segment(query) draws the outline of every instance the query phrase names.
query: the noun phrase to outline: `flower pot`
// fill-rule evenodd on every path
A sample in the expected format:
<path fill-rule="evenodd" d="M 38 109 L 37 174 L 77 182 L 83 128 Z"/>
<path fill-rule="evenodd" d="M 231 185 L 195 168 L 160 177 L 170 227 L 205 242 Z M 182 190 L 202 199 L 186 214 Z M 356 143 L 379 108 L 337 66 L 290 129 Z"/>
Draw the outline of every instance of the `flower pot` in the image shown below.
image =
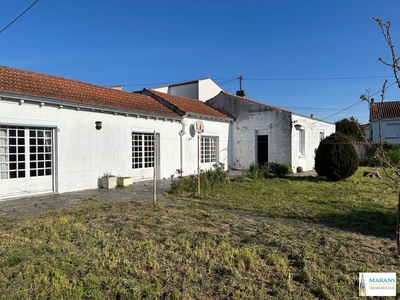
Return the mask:
<path fill-rule="evenodd" d="M 118 177 L 117 180 L 117 185 L 121 187 L 128 186 L 133 184 L 133 179 L 130 177 Z"/>
<path fill-rule="evenodd" d="M 102 177 L 102 187 L 106 189 L 112 189 L 116 187 L 117 185 L 117 177 L 113 176 L 109 177 Z"/>

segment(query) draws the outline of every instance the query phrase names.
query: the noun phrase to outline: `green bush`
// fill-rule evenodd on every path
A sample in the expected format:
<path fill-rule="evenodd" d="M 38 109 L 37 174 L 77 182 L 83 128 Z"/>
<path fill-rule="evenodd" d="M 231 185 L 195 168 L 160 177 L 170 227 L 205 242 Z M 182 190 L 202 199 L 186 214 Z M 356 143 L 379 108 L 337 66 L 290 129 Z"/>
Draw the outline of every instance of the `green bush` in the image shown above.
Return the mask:
<path fill-rule="evenodd" d="M 357 154 L 354 147 L 346 136 L 339 132 L 336 132 L 321 141 L 315 156 L 315 169 L 318 175 L 327 177 L 329 180 L 336 181 L 342 180 L 351 176 L 355 173 L 358 168 L 359 162 Z"/>
<path fill-rule="evenodd" d="M 386 141 L 385 141 L 382 146 L 385 156 L 390 163 L 395 165 L 399 165 L 400 163 L 400 145 L 398 144 L 390 143 Z"/>
<path fill-rule="evenodd" d="M 224 170 L 224 166 L 221 162 L 217 164 L 214 164 L 213 169 L 205 171 L 201 170 L 200 175 L 200 188 L 202 192 L 206 192 L 223 186 L 230 183 L 227 177 L 227 171 Z M 172 180 L 170 192 L 174 194 L 189 194 L 194 195 L 197 193 L 198 185 L 198 179 L 197 175 L 193 175 L 188 176 L 184 177 L 179 177 L 175 180 Z"/>
<path fill-rule="evenodd" d="M 288 165 L 283 163 L 268 163 L 270 164 L 270 168 L 271 173 L 278 177 L 283 177 L 288 174 L 292 174 L 293 172 L 292 168 Z"/>
<path fill-rule="evenodd" d="M 287 174 L 291 174 L 293 173 L 292 168 L 288 165 L 283 163 L 269 162 L 270 163 L 265 163 L 261 165 L 257 163 L 253 163 L 250 165 L 248 170 L 244 172 L 244 177 L 246 177 L 252 179 L 256 179 L 267 178 L 267 179 L 272 176 L 278 177 L 282 177 Z"/>
<path fill-rule="evenodd" d="M 258 179 L 263 178 L 263 171 L 258 163 L 252 163 L 249 167 L 249 169 L 245 171 L 243 175 L 248 178 L 253 179 Z"/>

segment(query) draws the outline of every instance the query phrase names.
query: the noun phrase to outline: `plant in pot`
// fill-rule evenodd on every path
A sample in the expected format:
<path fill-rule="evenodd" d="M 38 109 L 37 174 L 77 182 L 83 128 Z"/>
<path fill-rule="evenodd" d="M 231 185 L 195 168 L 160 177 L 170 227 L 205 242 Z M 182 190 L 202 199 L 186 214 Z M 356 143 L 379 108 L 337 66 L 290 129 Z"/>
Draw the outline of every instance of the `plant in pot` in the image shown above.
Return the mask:
<path fill-rule="evenodd" d="M 105 173 L 101 179 L 102 181 L 102 187 L 106 189 L 112 189 L 116 187 L 117 185 L 117 177 L 109 173 Z"/>

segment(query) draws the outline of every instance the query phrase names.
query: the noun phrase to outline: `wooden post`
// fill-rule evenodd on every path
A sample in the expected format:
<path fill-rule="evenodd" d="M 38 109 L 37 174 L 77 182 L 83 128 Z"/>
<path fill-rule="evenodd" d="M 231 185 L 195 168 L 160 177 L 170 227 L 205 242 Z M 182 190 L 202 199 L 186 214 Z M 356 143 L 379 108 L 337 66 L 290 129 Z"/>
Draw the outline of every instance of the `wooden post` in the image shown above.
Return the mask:
<path fill-rule="evenodd" d="M 200 134 L 198 134 L 197 145 L 198 150 L 197 153 L 197 162 L 198 168 L 197 166 L 198 178 L 198 194 L 199 198 L 201 194 L 200 187 Z"/>
<path fill-rule="evenodd" d="M 157 142 L 156 133 L 154 130 L 153 142 L 154 158 L 153 175 L 153 204 L 155 207 L 156 203 L 157 195 L 156 178 L 156 174 L 157 156 L 157 151 L 156 144 Z"/>

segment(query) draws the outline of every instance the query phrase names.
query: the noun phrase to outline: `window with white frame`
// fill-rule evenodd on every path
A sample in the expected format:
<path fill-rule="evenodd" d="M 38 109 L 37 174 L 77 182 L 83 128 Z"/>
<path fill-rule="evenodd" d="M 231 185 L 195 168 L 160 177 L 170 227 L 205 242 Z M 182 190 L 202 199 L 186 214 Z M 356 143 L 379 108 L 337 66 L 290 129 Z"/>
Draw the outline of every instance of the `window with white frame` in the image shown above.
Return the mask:
<path fill-rule="evenodd" d="M 16 127 L 0 126 L 0 179 L 5 179 L 22 178 L 42 176 L 48 176 L 52 175 L 52 130 L 43 128 L 32 128 Z"/>
<path fill-rule="evenodd" d="M 218 137 L 212 137 L 202 136 L 201 139 L 201 146 L 200 144 L 201 150 L 201 163 L 216 163 L 218 160 L 218 154 L 217 156 L 218 150 Z"/>
<path fill-rule="evenodd" d="M 302 154 L 300 155 L 305 155 L 305 131 L 304 129 L 300 129 L 299 132 L 299 152 Z"/>
<path fill-rule="evenodd" d="M 149 168 L 154 167 L 154 134 L 148 133 L 132 133 L 132 169 L 136 169 Z"/>

